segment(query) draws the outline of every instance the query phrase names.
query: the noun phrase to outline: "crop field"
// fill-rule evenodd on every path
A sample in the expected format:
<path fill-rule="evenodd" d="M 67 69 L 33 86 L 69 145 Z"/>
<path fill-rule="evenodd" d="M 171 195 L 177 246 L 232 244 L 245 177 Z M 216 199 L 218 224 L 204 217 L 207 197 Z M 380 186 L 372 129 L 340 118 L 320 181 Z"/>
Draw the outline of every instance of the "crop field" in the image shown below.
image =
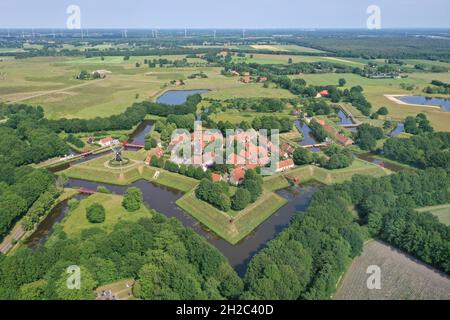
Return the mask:
<path fill-rule="evenodd" d="M 450 279 L 446 276 L 426 265 L 388 245 L 378 241 L 371 241 L 365 244 L 363 254 L 355 259 L 341 281 L 334 299 L 339 300 L 398 300 L 402 299 L 415 300 L 429 300 L 442 299 L 446 300 L 450 299 Z M 368 267 L 374 265 L 380 267 L 381 271 L 381 289 L 373 289 L 371 290 L 367 288 L 367 280 L 369 276 L 366 272 Z"/>
<path fill-rule="evenodd" d="M 321 56 L 294 55 L 284 54 L 273 54 L 255 53 L 251 59 L 250 54 L 246 54 L 246 57 L 234 57 L 233 60 L 237 62 L 253 63 L 266 64 L 287 64 L 290 58 L 293 63 L 297 63 L 304 62 L 308 63 L 315 62 L 331 62 L 338 63 L 355 67 L 361 67 L 365 65 L 360 62 L 344 58 L 340 58 Z"/>
<path fill-rule="evenodd" d="M 142 205 L 140 209 L 134 212 L 128 212 L 122 205 L 123 197 L 118 195 L 96 193 L 81 201 L 78 207 L 67 215 L 62 222 L 63 230 L 69 235 L 80 235 L 81 231 L 94 227 L 99 228 L 107 232 L 111 232 L 116 224 L 121 220 L 136 221 L 145 217 L 152 217 L 149 209 Z M 105 207 L 106 213 L 105 221 L 103 223 L 95 224 L 89 222 L 86 217 L 86 208 L 94 203 L 102 204 Z"/>
<path fill-rule="evenodd" d="M 428 207 L 426 207 L 415 209 L 419 212 L 429 212 L 438 218 L 440 222 L 447 225 L 448 226 L 450 226 L 450 204 L 446 204 L 444 205 L 440 205 Z"/>

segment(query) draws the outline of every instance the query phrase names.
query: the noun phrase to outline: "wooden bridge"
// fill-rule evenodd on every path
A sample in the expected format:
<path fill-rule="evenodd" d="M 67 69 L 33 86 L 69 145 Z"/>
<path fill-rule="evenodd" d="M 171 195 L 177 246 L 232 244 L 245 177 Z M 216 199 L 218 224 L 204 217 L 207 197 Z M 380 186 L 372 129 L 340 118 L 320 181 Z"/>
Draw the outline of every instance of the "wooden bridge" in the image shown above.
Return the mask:
<path fill-rule="evenodd" d="M 306 148 L 319 148 L 328 146 L 328 143 L 320 143 L 318 144 L 313 144 L 305 145 L 301 145 L 301 147 Z"/>
<path fill-rule="evenodd" d="M 346 128 L 356 128 L 358 127 L 363 123 L 361 122 L 357 123 L 347 124 L 340 124 L 341 127 Z"/>
<path fill-rule="evenodd" d="M 141 149 L 145 147 L 145 145 L 144 144 L 130 143 L 125 143 L 123 144 L 125 148 L 129 147 L 132 148 L 136 148 Z"/>
<path fill-rule="evenodd" d="M 91 195 L 97 193 L 97 191 L 95 190 L 84 188 L 80 188 L 79 191 L 79 193 L 84 194 Z"/>

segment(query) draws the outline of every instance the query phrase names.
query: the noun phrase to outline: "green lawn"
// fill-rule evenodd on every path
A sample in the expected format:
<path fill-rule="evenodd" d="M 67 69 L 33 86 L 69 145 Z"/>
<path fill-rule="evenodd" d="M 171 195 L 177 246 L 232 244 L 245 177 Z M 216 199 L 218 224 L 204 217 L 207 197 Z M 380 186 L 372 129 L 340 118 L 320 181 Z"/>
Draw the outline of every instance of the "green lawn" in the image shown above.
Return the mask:
<path fill-rule="evenodd" d="M 286 175 L 293 177 L 299 178 L 301 183 L 312 181 L 316 181 L 328 185 L 342 182 L 350 180 L 352 176 L 356 174 L 367 175 L 375 177 L 379 177 L 392 173 L 388 170 L 380 167 L 376 165 L 359 159 L 355 159 L 350 167 L 341 169 L 331 170 L 326 169 L 311 165 L 301 166 L 284 173 L 281 173 L 270 176 L 264 177 L 264 186 L 267 190 L 274 191 L 287 187 L 290 183 L 283 177 Z"/>
<path fill-rule="evenodd" d="M 450 226 L 450 204 L 444 204 L 446 205 L 441 205 L 426 207 L 415 209 L 419 212 L 429 212 L 438 218 L 440 222 L 448 226 Z"/>
<path fill-rule="evenodd" d="M 66 177 L 117 185 L 128 185 L 141 179 L 145 179 L 161 185 L 185 192 L 193 189 L 198 184 L 197 180 L 178 174 L 169 172 L 165 170 L 148 166 L 141 162 L 131 163 L 123 167 L 122 169 L 105 167 L 105 162 L 112 158 L 110 154 L 70 167 L 62 172 Z M 124 156 L 137 161 L 145 159 L 146 152 L 125 152 Z M 157 170 L 160 172 L 159 178 L 154 179 L 154 175 Z"/>
<path fill-rule="evenodd" d="M 141 218 L 147 217 L 151 217 L 151 211 L 142 205 L 138 211 L 134 212 L 129 212 L 121 206 L 123 198 L 122 196 L 109 194 L 96 193 L 81 201 L 78 207 L 67 215 L 62 222 L 63 230 L 69 235 L 79 235 L 83 230 L 95 227 L 101 228 L 107 232 L 111 232 L 116 224 L 121 220 L 136 221 Z M 89 222 L 86 217 L 86 208 L 94 203 L 101 203 L 105 208 L 106 214 L 106 218 L 103 223 L 95 224 Z"/>
<path fill-rule="evenodd" d="M 245 237 L 286 203 L 286 199 L 272 192 L 265 191 L 261 197 L 256 202 L 239 212 L 231 212 L 226 213 L 219 210 L 207 203 L 196 198 L 194 190 L 192 190 L 179 199 L 176 204 L 199 221 L 209 229 L 224 239 L 232 244 L 236 244 Z"/>
<path fill-rule="evenodd" d="M 408 74 L 408 78 L 402 79 L 370 79 L 354 74 L 343 74 L 327 73 L 325 74 L 310 74 L 291 76 L 291 78 L 301 78 L 307 81 L 308 84 L 317 85 L 337 85 L 340 78 L 346 79 L 347 83 L 345 88 L 349 88 L 353 86 L 360 85 L 364 88 L 364 94 L 373 107 L 375 112 L 380 106 L 386 106 L 389 111 L 388 117 L 394 120 L 403 121 L 408 116 L 414 116 L 421 112 L 425 113 L 430 120 L 435 129 L 439 131 L 450 131 L 450 113 L 439 109 L 417 106 L 410 106 L 398 104 L 388 99 L 383 95 L 390 94 L 419 95 L 424 95 L 423 88 L 429 85 L 432 80 L 440 80 L 444 82 L 450 82 L 450 73 L 416 73 Z M 360 112 L 354 108 L 350 108 L 352 113 L 365 122 L 371 122 L 366 117 L 362 116 Z M 415 89 L 411 91 L 404 90 L 399 85 L 403 83 L 410 85 L 414 85 Z"/>

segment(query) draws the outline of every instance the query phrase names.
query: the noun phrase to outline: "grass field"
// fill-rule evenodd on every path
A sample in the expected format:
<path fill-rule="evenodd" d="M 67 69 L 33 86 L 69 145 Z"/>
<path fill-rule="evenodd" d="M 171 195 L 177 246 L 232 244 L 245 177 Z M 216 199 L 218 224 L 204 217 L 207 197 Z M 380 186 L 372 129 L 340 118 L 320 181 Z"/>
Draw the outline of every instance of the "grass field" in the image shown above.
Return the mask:
<path fill-rule="evenodd" d="M 421 112 L 425 113 L 430 120 L 435 129 L 439 131 L 450 131 L 450 113 L 436 109 L 427 107 L 400 105 L 388 99 L 383 95 L 387 94 L 424 95 L 422 91 L 424 87 L 428 86 L 432 80 L 440 80 L 446 82 L 450 82 L 450 73 L 417 73 L 409 74 L 409 77 L 405 79 L 373 79 L 365 78 L 355 74 L 339 74 L 329 73 L 327 74 L 308 74 L 297 76 L 292 76 L 292 78 L 302 78 L 306 80 L 308 84 L 317 85 L 328 85 L 332 84 L 337 85 L 339 78 L 344 78 L 347 80 L 346 89 L 360 84 L 364 89 L 364 93 L 369 102 L 371 102 L 375 112 L 380 106 L 386 106 L 389 111 L 389 117 L 395 120 L 401 121 L 407 116 L 414 116 Z M 415 86 L 415 90 L 409 91 L 405 90 L 400 87 L 401 83 L 409 84 Z M 352 113 L 357 116 L 361 117 L 361 113 L 352 107 Z"/>
<path fill-rule="evenodd" d="M 125 166 L 122 169 L 116 168 L 105 167 L 105 163 L 111 159 L 111 154 L 106 155 L 71 167 L 62 172 L 66 177 L 117 185 L 128 185 L 138 180 L 145 179 L 153 182 L 157 184 L 185 192 L 193 189 L 199 182 L 192 178 L 169 172 L 165 170 L 148 166 L 141 162 L 145 157 L 145 153 L 141 152 L 125 152 L 124 156 L 136 161 Z M 159 177 L 154 180 L 154 175 L 157 170 L 160 171 Z"/>
<path fill-rule="evenodd" d="M 239 212 L 235 212 L 231 211 L 227 213 L 220 211 L 209 204 L 196 198 L 194 191 L 191 191 L 178 200 L 176 204 L 203 224 L 209 229 L 230 243 L 235 244 L 244 238 L 259 225 L 285 204 L 287 200 L 280 196 L 272 192 L 265 191 L 261 197 L 256 202 Z M 232 223 L 229 221 L 233 219 Z"/>
<path fill-rule="evenodd" d="M 361 256 L 356 258 L 344 276 L 334 297 L 337 300 L 400 300 L 404 299 L 413 300 L 443 299 L 446 300 L 450 299 L 450 279 L 446 276 L 426 265 L 384 243 L 377 241 L 371 241 L 365 244 L 363 252 Z M 381 289 L 368 290 L 367 286 L 367 280 L 370 275 L 366 273 L 368 267 L 374 265 L 379 266 L 381 270 Z"/>
<path fill-rule="evenodd" d="M 429 212 L 438 218 L 440 222 L 448 226 L 450 226 L 450 204 L 446 204 L 444 205 L 440 205 L 428 207 L 425 207 L 416 209 L 416 211 L 421 212 Z"/>
<path fill-rule="evenodd" d="M 323 53 L 324 51 L 308 47 L 301 46 L 297 45 L 281 45 L 275 44 L 273 45 L 252 45 L 248 46 L 248 49 L 259 50 L 267 50 L 277 52 L 296 52 L 315 53 Z"/>
<path fill-rule="evenodd" d="M 153 100 L 164 91 L 172 88 L 169 84 L 170 80 L 183 79 L 187 85 L 176 89 L 212 89 L 211 96 L 217 95 L 224 99 L 235 97 L 256 97 L 260 96 L 275 97 L 289 97 L 293 96 L 287 91 L 281 91 L 275 88 L 263 89 L 261 84 L 253 84 L 247 85 L 234 78 L 222 76 L 219 68 L 201 66 L 205 60 L 194 58 L 187 61 L 201 65 L 196 67 L 174 68 L 149 68 L 143 64 L 140 68 L 135 67 L 136 62 L 141 62 L 145 59 L 161 58 L 156 56 L 140 57 L 130 57 L 129 61 L 124 61 L 122 57 L 106 56 L 103 62 L 100 57 L 89 58 L 43 57 L 19 60 L 0 60 L 0 72 L 6 72 L 6 80 L 0 80 L 0 101 L 19 102 L 42 106 L 48 118 L 57 118 L 61 117 L 72 118 L 92 118 L 98 116 L 106 116 L 119 113 L 123 111 L 132 104 L 144 100 Z M 105 70 L 109 71 L 105 79 L 82 81 L 74 78 L 82 69 L 91 72 L 97 70 Z M 186 79 L 190 75 L 202 71 L 209 77 L 205 79 Z M 186 56 L 163 56 L 172 60 L 184 58 Z"/>
<path fill-rule="evenodd" d="M 264 178 L 264 186 L 267 190 L 274 191 L 288 187 L 289 183 L 283 175 L 290 175 L 288 176 L 299 178 L 301 183 L 312 181 L 316 181 L 320 183 L 328 185 L 343 182 L 351 179 L 354 174 L 369 175 L 375 177 L 380 177 L 391 173 L 390 171 L 374 164 L 359 159 L 355 159 L 353 163 L 350 167 L 336 170 L 329 170 L 311 165 L 302 166 L 291 170 L 285 173 L 281 173 L 270 176 Z"/>
<path fill-rule="evenodd" d="M 250 54 L 246 54 L 246 57 L 232 57 L 235 62 L 255 63 L 264 64 L 288 64 L 289 59 L 292 59 L 292 63 L 297 63 L 304 62 L 308 63 L 315 62 L 333 62 L 355 67 L 361 67 L 365 65 L 360 62 L 343 58 L 330 57 L 318 56 L 296 55 L 282 54 L 273 54 L 255 53 L 251 59 Z"/>
<path fill-rule="evenodd" d="M 144 217 L 151 217 L 151 211 L 144 206 L 135 212 L 128 212 L 122 205 L 123 196 L 108 194 L 96 193 L 81 201 L 78 207 L 67 215 L 62 222 L 63 230 L 70 236 L 76 235 L 74 236 L 80 235 L 81 231 L 87 229 L 94 227 L 100 228 L 109 233 L 119 221 L 123 220 L 130 221 L 136 221 Z M 94 203 L 101 203 L 105 208 L 106 214 L 106 218 L 103 223 L 95 224 L 89 222 L 86 217 L 86 208 Z"/>

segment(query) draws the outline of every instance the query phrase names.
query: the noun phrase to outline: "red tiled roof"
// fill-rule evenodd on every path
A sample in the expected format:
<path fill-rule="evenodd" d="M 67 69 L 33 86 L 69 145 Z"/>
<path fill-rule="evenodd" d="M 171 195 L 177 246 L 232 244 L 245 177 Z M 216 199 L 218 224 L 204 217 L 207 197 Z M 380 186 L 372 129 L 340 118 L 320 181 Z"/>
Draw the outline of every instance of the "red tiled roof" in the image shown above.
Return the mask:
<path fill-rule="evenodd" d="M 243 180 L 245 176 L 245 172 L 243 168 L 239 167 L 238 167 L 234 169 L 231 174 L 234 181 L 238 183 L 239 182 Z"/>
<path fill-rule="evenodd" d="M 279 161 L 277 165 L 278 170 L 279 169 L 282 169 L 287 168 L 294 165 L 294 163 L 292 159 L 286 159 L 288 160 Z"/>
<path fill-rule="evenodd" d="M 113 138 L 111 137 L 107 137 L 102 139 L 99 141 L 101 144 L 107 143 L 113 141 Z"/>
<path fill-rule="evenodd" d="M 320 95 L 325 96 L 329 95 L 329 91 L 327 90 L 323 90 L 319 92 Z"/>
<path fill-rule="evenodd" d="M 212 181 L 214 182 L 218 182 L 222 180 L 222 176 L 221 175 L 216 173 L 212 173 L 211 178 L 212 176 Z"/>

